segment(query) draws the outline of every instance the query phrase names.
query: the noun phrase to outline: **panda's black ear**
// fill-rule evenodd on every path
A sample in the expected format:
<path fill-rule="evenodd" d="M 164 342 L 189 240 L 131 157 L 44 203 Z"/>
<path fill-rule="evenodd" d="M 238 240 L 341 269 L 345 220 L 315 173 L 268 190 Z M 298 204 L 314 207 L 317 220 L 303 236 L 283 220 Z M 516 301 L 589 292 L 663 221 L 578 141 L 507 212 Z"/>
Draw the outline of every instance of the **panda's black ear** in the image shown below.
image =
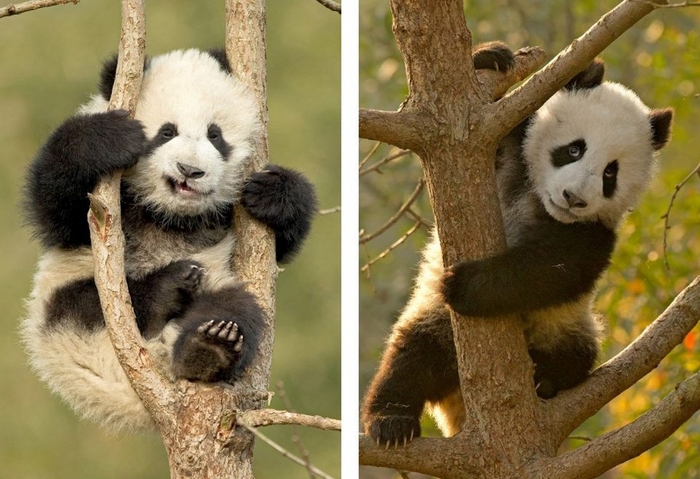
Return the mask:
<path fill-rule="evenodd" d="M 598 59 L 594 59 L 588 67 L 573 78 L 563 87 L 567 90 L 588 89 L 595 88 L 601 84 L 603 80 L 605 69 L 603 60 Z"/>
<path fill-rule="evenodd" d="M 112 57 L 104 62 L 101 73 L 99 89 L 102 96 L 105 100 L 109 101 L 110 99 L 115 79 L 118 60 L 118 55 L 114 53 Z"/>
<path fill-rule="evenodd" d="M 100 93 L 105 100 L 109 101 L 111 96 L 113 87 L 115 80 L 118 61 L 118 54 L 114 53 L 112 57 L 105 61 L 102 68 L 99 87 Z M 146 58 L 144 64 L 144 73 L 148 66 L 148 58 Z"/>
<path fill-rule="evenodd" d="M 208 54 L 218 61 L 223 71 L 228 73 L 232 73 L 228 59 L 225 50 L 222 48 L 215 48 L 207 51 Z"/>
<path fill-rule="evenodd" d="M 673 115 L 673 109 L 669 108 L 657 109 L 653 110 L 649 113 L 649 117 L 652 131 L 652 147 L 657 151 L 664 147 L 669 141 L 671 134 L 671 126 Z"/>

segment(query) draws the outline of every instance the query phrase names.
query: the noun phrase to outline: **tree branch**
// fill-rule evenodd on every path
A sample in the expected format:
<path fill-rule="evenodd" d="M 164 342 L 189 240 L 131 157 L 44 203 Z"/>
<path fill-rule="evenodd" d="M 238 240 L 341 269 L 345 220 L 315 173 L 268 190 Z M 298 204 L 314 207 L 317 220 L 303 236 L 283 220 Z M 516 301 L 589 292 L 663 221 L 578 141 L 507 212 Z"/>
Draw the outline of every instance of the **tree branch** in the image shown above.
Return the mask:
<path fill-rule="evenodd" d="M 237 420 L 239 424 L 248 426 L 252 428 L 271 425 L 298 425 L 325 430 L 341 430 L 341 421 L 316 415 L 309 415 L 275 409 L 262 409 L 258 410 L 249 410 L 238 413 Z"/>
<path fill-rule="evenodd" d="M 117 357 L 134 389 L 159 427 L 172 427 L 173 418 L 164 412 L 166 406 L 175 401 L 173 385 L 154 368 L 137 327 L 126 281 L 124 265 L 124 250 L 125 242 L 121 226 L 120 195 L 119 191 L 121 172 L 117 172 L 110 177 L 101 180 L 90 197 L 90 209 L 88 215 L 95 272 L 95 281 L 99 294 L 107 329 Z M 133 116 L 140 91 L 145 52 L 145 5 L 143 0 L 122 0 L 122 26 L 117 69 L 112 94 L 108 108 L 128 110 Z"/>
<path fill-rule="evenodd" d="M 304 466 L 314 474 L 324 479 L 334 479 L 330 476 L 316 467 L 312 465 L 307 461 L 296 456 L 285 449 L 262 433 L 253 427 L 243 423 L 241 426 L 258 437 L 277 451 L 283 456 L 302 466 Z"/>
<path fill-rule="evenodd" d="M 544 67 L 522 85 L 488 108 L 492 114 L 487 114 L 484 128 L 488 130 L 495 129 L 500 132 L 507 132 L 536 110 L 549 98 L 579 72 L 585 69 L 593 59 L 623 33 L 656 8 L 651 4 L 629 1 L 624 1 L 605 15 L 582 35 L 576 39 Z"/>
<path fill-rule="evenodd" d="M 416 438 L 404 447 L 393 448 L 379 447 L 370 436 L 361 433 L 359 443 L 359 464 L 411 471 L 438 477 L 444 477 L 452 471 L 460 471 L 460 477 L 467 477 L 480 474 L 482 452 L 473 442 L 463 441 L 457 444 L 454 438 Z M 430 461 L 425 458 L 442 458 L 442 460 Z"/>
<path fill-rule="evenodd" d="M 317 0 L 318 3 L 332 11 L 336 12 L 340 14 L 341 12 L 341 5 L 331 0 Z"/>
<path fill-rule="evenodd" d="M 367 109 L 360 109 L 359 116 L 359 134 L 360 138 L 379 141 L 393 145 L 403 149 L 409 149 L 416 151 L 426 134 L 425 130 L 430 124 L 424 114 L 414 110 L 405 109 L 395 112 Z M 542 49 L 535 47 L 518 50 L 515 55 L 515 67 L 505 72 L 489 70 L 477 70 L 476 75 L 484 94 L 493 99 L 499 98 L 514 84 L 521 81 L 533 72 L 545 60 L 545 53 Z"/>
<path fill-rule="evenodd" d="M 595 370 L 584 383 L 573 389 L 564 391 L 548 402 L 546 406 L 552 433 L 557 435 L 559 444 L 567 435 L 611 400 L 632 385 L 657 366 L 700 320 L 700 275 L 679 294 L 667 309 L 653 322 L 644 331 L 640 336 L 616 356 Z"/>
<path fill-rule="evenodd" d="M 23 13 L 41 8 L 70 3 L 77 4 L 81 0 L 31 0 L 18 4 L 11 4 L 0 8 L 0 18 Z"/>
<path fill-rule="evenodd" d="M 392 112 L 369 109 L 359 109 L 359 134 L 360 138 L 379 141 L 390 144 L 402 149 L 417 149 L 428 122 L 415 111 L 403 110 Z"/>
<path fill-rule="evenodd" d="M 538 473 L 527 477 L 538 477 L 576 479 L 594 478 L 613 467 L 635 457 L 666 439 L 696 412 L 700 409 L 700 373 L 696 373 L 687 380 L 681 383 L 658 404 L 631 423 L 621 428 L 606 434 L 574 450 L 547 462 L 545 466 L 538 467 Z"/>

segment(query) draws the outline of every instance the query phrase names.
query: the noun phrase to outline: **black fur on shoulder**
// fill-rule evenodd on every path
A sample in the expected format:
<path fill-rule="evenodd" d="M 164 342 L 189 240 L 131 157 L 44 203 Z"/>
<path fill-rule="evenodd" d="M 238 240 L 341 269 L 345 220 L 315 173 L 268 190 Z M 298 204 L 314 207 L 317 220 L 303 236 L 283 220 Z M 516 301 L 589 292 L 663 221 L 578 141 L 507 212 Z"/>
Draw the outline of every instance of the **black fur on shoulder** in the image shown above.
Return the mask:
<path fill-rule="evenodd" d="M 317 210 L 317 202 L 314 187 L 301 173 L 275 165 L 268 165 L 261 171 L 257 172 L 252 175 L 244 188 L 241 203 L 251 216 L 264 223 L 274 230 L 276 242 L 276 256 L 278 263 L 288 262 L 300 249 L 310 229 L 311 222 Z"/>
<path fill-rule="evenodd" d="M 601 85 L 602 84 L 605 71 L 604 63 L 602 60 L 595 58 L 587 68 L 572 78 L 563 88 L 567 90 L 590 89 Z"/>
<path fill-rule="evenodd" d="M 216 381 L 234 381 L 240 378 L 252 361 L 256 354 L 264 321 L 264 315 L 254 296 L 241 285 L 237 285 L 215 292 L 203 292 L 182 317 L 174 320 L 183 330 L 174 346 L 173 357 L 173 371 L 176 376 L 181 378 L 211 382 Z"/>
<path fill-rule="evenodd" d="M 95 187 L 100 177 L 135 165 L 139 157 L 148 152 L 147 140 L 141 123 L 128 117 L 128 111 L 114 110 L 108 112 L 89 115 L 77 115 L 64 122 L 50 137 L 29 168 L 24 205 L 28 221 L 35 228 L 35 233 L 46 247 L 54 246 L 71 247 L 90 244 L 89 233 L 86 218 L 89 204 L 87 196 Z"/>
<path fill-rule="evenodd" d="M 480 44 L 475 47 L 472 53 L 473 64 L 475 69 L 489 69 L 497 71 L 506 71 L 514 67 L 515 63 L 515 59 L 513 51 L 505 43 L 498 41 L 494 41 Z"/>

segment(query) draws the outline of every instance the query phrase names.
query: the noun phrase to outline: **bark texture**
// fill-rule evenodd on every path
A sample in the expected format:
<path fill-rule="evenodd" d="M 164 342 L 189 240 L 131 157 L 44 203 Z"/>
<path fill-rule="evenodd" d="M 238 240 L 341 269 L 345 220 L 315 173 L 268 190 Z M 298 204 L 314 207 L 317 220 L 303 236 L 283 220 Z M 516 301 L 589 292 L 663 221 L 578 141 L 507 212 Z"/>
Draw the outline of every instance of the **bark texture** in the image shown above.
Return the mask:
<path fill-rule="evenodd" d="M 686 381 L 655 408 L 634 422 L 560 457 L 556 450 L 569 433 L 606 403 L 655 367 L 700 319 L 699 280 L 694 281 L 636 342 L 595 372 L 588 381 L 548 402 L 537 399 L 532 383 L 532 364 L 515 318 L 479 319 L 452 315 L 462 391 L 468 420 L 464 431 L 452 438 L 420 438 L 397 450 L 379 448 L 368 438 L 360 437 L 360 463 L 421 472 L 445 478 L 591 478 L 640 453 L 667 437 L 700 407 L 696 375 Z M 533 71 L 544 58 L 537 50 L 520 51 L 513 73 L 488 72 L 488 79 L 472 69 L 470 33 L 466 27 L 462 0 L 391 0 L 393 31 L 405 62 L 409 94 L 398 112 L 360 110 L 360 136 L 412 149 L 420 156 L 441 241 L 444 264 L 449 265 L 460 259 L 476 259 L 493 255 L 506 247 L 495 184 L 495 151 L 499 139 L 549 98 L 616 38 L 655 8 L 653 3 L 623 1 L 526 82 L 494 103 L 514 83 Z"/>

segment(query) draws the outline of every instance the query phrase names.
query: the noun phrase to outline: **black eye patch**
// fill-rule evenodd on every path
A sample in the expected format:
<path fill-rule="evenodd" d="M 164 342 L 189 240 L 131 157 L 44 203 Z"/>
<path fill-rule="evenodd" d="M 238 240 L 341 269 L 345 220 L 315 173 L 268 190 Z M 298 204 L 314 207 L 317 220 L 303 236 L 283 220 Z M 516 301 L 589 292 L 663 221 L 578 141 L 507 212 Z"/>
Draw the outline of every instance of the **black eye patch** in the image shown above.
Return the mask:
<path fill-rule="evenodd" d="M 559 168 L 579 160 L 584 156 L 587 147 L 584 139 L 578 139 L 566 145 L 559 146 L 550 152 L 553 167 Z"/>
<path fill-rule="evenodd" d="M 158 131 L 155 136 L 151 141 L 150 145 L 152 148 L 156 148 L 168 142 L 174 138 L 178 135 L 177 126 L 174 124 L 169 122 L 162 125 Z"/>
<path fill-rule="evenodd" d="M 617 179 L 619 168 L 618 160 L 614 160 L 607 165 L 603 173 L 603 195 L 607 198 L 611 198 L 614 194 L 616 189 L 617 183 Z"/>
<path fill-rule="evenodd" d="M 209 124 L 207 131 L 207 137 L 210 142 L 219 152 L 224 160 L 227 160 L 232 149 L 232 148 L 225 140 L 223 136 L 221 128 L 215 124 Z"/>

